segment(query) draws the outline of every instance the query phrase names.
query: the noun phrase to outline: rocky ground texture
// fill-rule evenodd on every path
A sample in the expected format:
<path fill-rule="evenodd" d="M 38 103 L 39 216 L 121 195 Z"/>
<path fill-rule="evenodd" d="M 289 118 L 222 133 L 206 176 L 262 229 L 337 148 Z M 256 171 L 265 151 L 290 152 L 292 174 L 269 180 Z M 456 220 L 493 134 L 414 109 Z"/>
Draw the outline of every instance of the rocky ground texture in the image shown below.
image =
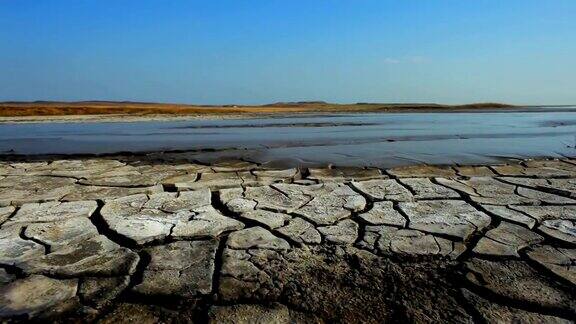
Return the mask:
<path fill-rule="evenodd" d="M 486 322 L 571 323 L 576 317 L 576 160 L 530 160 L 490 166 L 417 166 L 389 169 L 336 167 L 300 169 L 274 169 L 244 161 L 225 161 L 208 166 L 188 161 L 152 162 L 144 159 L 96 158 L 59 160 L 0 162 L 0 318 L 8 322 L 35 321 L 121 323 L 191 322 L 258 323 L 387 322 L 433 322 L 482 323 Z"/>

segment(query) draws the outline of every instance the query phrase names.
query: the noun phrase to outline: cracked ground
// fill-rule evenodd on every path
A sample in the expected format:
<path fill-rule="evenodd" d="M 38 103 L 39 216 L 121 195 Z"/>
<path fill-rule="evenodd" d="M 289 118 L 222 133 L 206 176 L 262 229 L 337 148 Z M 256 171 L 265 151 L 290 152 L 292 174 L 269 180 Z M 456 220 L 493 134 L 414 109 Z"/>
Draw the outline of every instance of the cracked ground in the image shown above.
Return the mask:
<path fill-rule="evenodd" d="M 273 169 L 245 161 L 224 161 L 210 165 L 189 161 L 149 161 L 137 158 L 108 157 L 87 159 L 16 161 L 0 161 L 0 319 L 9 322 L 34 321 L 120 323 L 192 322 L 263 323 L 383 322 L 526 323 L 572 323 L 576 317 L 576 160 L 534 160 L 487 166 L 415 166 L 390 169 L 337 167 L 298 169 Z"/>

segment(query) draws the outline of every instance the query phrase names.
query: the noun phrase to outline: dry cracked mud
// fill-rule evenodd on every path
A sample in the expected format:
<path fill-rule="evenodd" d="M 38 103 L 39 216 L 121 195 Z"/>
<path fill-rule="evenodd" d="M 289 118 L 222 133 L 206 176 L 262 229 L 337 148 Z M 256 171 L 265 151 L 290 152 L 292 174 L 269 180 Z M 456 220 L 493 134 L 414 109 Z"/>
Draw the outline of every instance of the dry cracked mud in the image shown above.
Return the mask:
<path fill-rule="evenodd" d="M 490 166 L 415 166 L 390 169 L 337 167 L 301 169 L 273 169 L 247 161 L 230 160 L 207 165 L 192 161 L 162 161 L 119 157 L 0 161 L 0 319 L 6 322 L 32 321 L 118 323 L 215 322 L 219 323 L 430 322 L 471 323 L 573 323 L 576 316 L 576 160 L 536 160 Z"/>

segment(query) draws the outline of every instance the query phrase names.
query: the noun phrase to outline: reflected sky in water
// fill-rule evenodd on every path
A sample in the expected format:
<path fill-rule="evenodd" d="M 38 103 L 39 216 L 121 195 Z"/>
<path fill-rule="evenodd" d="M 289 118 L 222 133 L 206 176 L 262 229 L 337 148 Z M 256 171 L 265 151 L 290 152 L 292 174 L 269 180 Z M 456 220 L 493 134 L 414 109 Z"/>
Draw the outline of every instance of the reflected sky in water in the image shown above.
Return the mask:
<path fill-rule="evenodd" d="M 440 113 L 342 114 L 285 117 L 265 119 L 175 121 L 163 122 L 103 123 L 63 123 L 7 124 L 0 125 L 0 152 L 20 154 L 72 154 L 185 150 L 184 157 L 205 161 L 225 157 L 243 158 L 259 162 L 275 161 L 290 165 L 320 165 L 325 164 L 375 166 L 386 167 L 417 163 L 458 163 L 467 164 L 493 162 L 499 158 L 556 157 L 576 155 L 576 112 L 558 110 L 531 112 Z M 215 152 L 194 152 L 199 150 L 215 150 Z"/>

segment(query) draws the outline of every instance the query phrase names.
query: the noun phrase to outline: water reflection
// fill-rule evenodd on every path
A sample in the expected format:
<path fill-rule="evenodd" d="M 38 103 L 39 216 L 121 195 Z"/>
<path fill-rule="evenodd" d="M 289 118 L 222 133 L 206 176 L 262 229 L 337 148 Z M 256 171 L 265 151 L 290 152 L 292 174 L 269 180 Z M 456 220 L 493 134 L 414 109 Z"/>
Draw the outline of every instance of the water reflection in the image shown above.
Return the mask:
<path fill-rule="evenodd" d="M 563 156 L 575 154 L 576 114 L 572 111 L 541 111 L 536 112 L 438 113 L 351 114 L 302 116 L 265 119 L 173 121 L 167 122 L 100 123 L 52 123 L 0 125 L 0 151 L 4 153 L 31 154 L 72 154 L 185 150 L 191 150 L 185 155 L 202 160 L 209 160 L 222 157 L 241 157 L 262 162 L 281 160 L 291 164 L 324 164 L 330 162 L 341 165 L 371 165 L 384 167 L 414 163 L 483 163 L 493 161 L 499 157 Z"/>

